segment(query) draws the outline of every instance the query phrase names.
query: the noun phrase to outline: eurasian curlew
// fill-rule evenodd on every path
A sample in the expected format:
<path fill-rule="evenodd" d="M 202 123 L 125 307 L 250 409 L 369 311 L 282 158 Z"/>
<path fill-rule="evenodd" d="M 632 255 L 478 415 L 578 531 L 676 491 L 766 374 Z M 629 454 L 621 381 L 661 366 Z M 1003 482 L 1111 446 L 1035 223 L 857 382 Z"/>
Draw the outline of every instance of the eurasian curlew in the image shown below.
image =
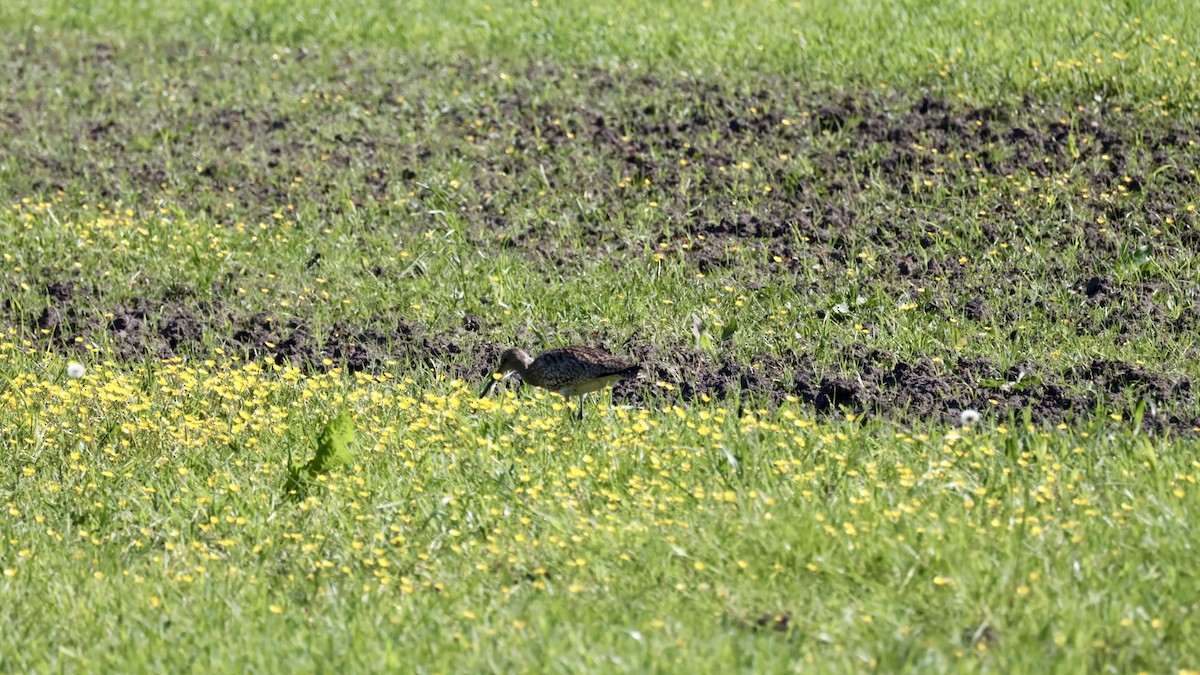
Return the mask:
<path fill-rule="evenodd" d="M 557 392 L 565 398 L 579 396 L 579 419 L 583 418 L 583 395 L 598 391 L 619 380 L 634 377 L 641 367 L 621 357 L 614 356 L 598 349 L 584 346 L 569 346 L 545 351 L 533 359 L 524 350 L 517 348 L 507 350 L 502 354 L 497 372 L 502 378 L 492 377 L 481 393 L 481 397 L 485 396 L 496 383 L 518 373 L 523 381 L 534 386 Z"/>

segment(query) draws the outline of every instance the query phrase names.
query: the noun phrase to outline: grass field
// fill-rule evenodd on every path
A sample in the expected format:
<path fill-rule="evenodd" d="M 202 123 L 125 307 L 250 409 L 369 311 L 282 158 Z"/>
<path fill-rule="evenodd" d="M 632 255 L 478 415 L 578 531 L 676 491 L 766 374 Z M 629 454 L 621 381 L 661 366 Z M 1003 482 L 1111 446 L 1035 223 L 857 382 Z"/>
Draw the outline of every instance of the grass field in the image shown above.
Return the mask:
<path fill-rule="evenodd" d="M 1008 2 L 399 3 L 17 2 L 0 6 L 0 449 L 0 603 L 13 619 L 0 642 L 0 671 L 286 670 L 752 672 L 794 671 L 1195 672 L 1200 666 L 1196 559 L 1200 416 L 1200 156 L 1197 18 L 1172 3 Z M 570 419 L 575 403 L 522 386 L 478 398 L 502 349 L 594 344 L 640 361 L 644 376 L 588 401 L 583 422 Z M 321 445 L 323 425 L 345 411 L 356 440 Z"/>

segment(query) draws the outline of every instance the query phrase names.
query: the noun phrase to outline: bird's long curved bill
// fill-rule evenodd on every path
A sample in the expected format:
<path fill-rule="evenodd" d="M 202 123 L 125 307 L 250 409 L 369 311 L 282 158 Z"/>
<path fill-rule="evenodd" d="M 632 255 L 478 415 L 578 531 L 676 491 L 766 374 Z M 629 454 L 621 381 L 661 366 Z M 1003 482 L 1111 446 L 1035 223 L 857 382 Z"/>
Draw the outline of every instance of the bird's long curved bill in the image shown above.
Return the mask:
<path fill-rule="evenodd" d="M 489 377 L 487 382 L 485 386 L 481 392 L 479 397 L 482 398 L 486 397 L 487 395 L 496 384 L 499 380 L 493 377 Z"/>
<path fill-rule="evenodd" d="M 509 372 L 498 378 L 491 376 L 480 394 L 480 398 L 486 397 L 493 387 L 499 382 L 509 379 L 513 373 Z"/>

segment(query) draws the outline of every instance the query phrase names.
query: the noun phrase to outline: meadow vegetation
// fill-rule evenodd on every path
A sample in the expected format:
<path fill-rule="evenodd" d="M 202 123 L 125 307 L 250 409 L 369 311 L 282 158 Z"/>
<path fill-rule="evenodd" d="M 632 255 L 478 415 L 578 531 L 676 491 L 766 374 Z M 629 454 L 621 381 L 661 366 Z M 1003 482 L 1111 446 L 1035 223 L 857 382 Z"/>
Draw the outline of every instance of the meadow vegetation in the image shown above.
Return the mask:
<path fill-rule="evenodd" d="M 0 670 L 155 670 L 676 671 L 889 670 L 1191 672 L 1200 667 L 1196 555 L 1200 350 L 1200 173 L 1198 19 L 1169 2 L 917 3 L 432 3 L 16 2 L 0 6 L 0 503 L 0 603 L 13 619 L 0 644 Z M 570 419 L 575 403 L 524 387 L 477 397 L 501 349 L 594 343 L 642 362 L 645 376 L 589 400 L 584 421 Z M 353 421 L 354 439 L 320 430 L 343 412 Z"/>

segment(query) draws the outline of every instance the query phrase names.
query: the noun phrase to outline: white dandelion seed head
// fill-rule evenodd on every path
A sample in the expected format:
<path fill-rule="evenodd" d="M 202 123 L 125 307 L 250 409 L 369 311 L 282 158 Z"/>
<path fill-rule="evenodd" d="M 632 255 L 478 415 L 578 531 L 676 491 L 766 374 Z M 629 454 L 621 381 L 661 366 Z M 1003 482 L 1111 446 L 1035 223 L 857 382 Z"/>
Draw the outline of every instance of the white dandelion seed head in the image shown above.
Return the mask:
<path fill-rule="evenodd" d="M 84 365 L 76 362 L 73 362 L 68 364 L 66 372 L 68 376 L 73 379 L 81 379 L 86 373 L 86 369 Z"/>
<path fill-rule="evenodd" d="M 979 422 L 981 418 L 981 414 L 977 410 L 971 409 L 963 409 L 960 414 L 960 423 L 964 426 L 970 426 Z"/>

